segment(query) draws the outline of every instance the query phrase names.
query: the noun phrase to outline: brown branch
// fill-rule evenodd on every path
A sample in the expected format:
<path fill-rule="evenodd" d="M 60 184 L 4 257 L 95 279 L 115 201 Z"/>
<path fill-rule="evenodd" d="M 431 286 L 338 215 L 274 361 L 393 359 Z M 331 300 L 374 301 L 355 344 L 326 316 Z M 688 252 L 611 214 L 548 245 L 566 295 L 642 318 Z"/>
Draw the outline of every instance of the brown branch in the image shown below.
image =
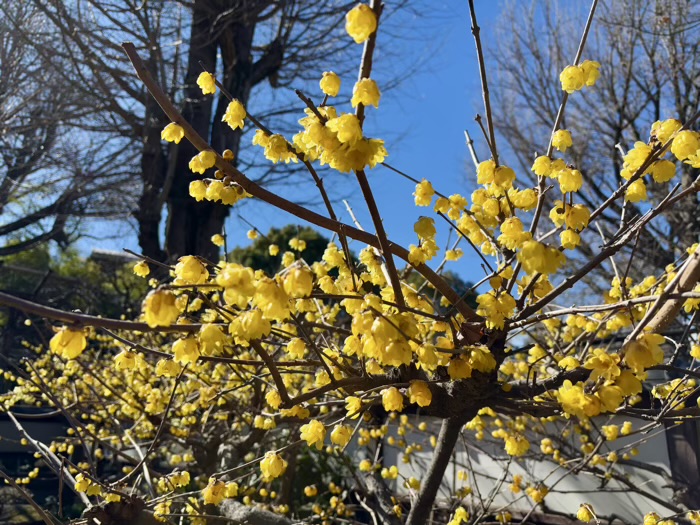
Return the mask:
<path fill-rule="evenodd" d="M 494 161 L 497 167 L 499 164 L 499 160 L 496 143 L 495 130 L 492 114 L 486 71 L 485 63 L 480 36 L 480 28 L 477 23 L 474 5 L 474 0 L 469 0 L 469 6 L 471 22 L 471 32 L 474 37 L 477 53 L 482 91 L 483 100 L 486 114 L 486 121 L 488 128 L 488 144 Z"/>
<path fill-rule="evenodd" d="M 152 328 L 143 322 L 129 321 L 98 317 L 89 315 L 61 310 L 41 305 L 0 291 L 0 304 L 23 312 L 36 315 L 40 317 L 63 322 L 67 324 L 82 326 L 93 326 L 116 330 L 125 330 L 145 332 L 183 332 L 190 333 L 199 331 L 201 324 L 175 325 Z"/>

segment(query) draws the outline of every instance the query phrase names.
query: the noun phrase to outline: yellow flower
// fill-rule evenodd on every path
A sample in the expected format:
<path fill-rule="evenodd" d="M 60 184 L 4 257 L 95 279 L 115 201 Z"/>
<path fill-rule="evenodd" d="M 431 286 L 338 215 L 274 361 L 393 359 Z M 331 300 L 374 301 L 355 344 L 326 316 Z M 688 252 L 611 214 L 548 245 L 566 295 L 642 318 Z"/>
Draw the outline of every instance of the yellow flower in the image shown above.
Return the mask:
<path fill-rule="evenodd" d="M 664 359 L 664 352 L 660 345 L 665 341 L 664 337 L 658 334 L 650 333 L 645 333 L 626 345 L 624 349 L 624 362 L 633 370 L 637 373 L 643 372 L 647 368 L 663 363 Z"/>
<path fill-rule="evenodd" d="M 472 368 L 470 364 L 460 356 L 459 358 L 451 359 L 448 366 L 448 374 L 452 380 L 467 379 L 471 377 L 472 373 Z"/>
<path fill-rule="evenodd" d="M 422 407 L 429 406 L 432 400 L 432 394 L 428 385 L 425 381 L 416 380 L 411 382 L 408 391 L 410 403 L 415 403 Z"/>
<path fill-rule="evenodd" d="M 567 229 L 560 233 L 561 244 L 563 248 L 568 249 L 575 249 L 579 245 L 581 240 L 580 235 L 576 232 L 572 230 Z"/>
<path fill-rule="evenodd" d="M 77 492 L 86 493 L 92 482 L 81 473 L 78 473 L 75 477 L 76 482 L 75 485 L 75 489 Z"/>
<path fill-rule="evenodd" d="M 552 139 L 552 144 L 558 151 L 564 152 L 573 145 L 571 134 L 568 130 L 560 129 L 553 134 Z"/>
<path fill-rule="evenodd" d="M 596 518 L 592 508 L 589 504 L 584 504 L 580 505 L 576 515 L 577 519 L 583 522 L 588 523 Z"/>
<path fill-rule="evenodd" d="M 425 179 L 422 179 L 422 181 L 416 185 L 415 192 L 413 193 L 416 206 L 429 206 L 435 193 L 431 183 Z"/>
<path fill-rule="evenodd" d="M 189 163 L 189 168 L 193 173 L 204 174 L 206 170 L 214 166 L 216 161 L 216 153 L 211 150 L 204 150 L 197 155 L 192 158 Z"/>
<path fill-rule="evenodd" d="M 282 135 L 276 134 L 269 136 L 264 151 L 265 157 L 273 163 L 284 162 L 287 164 L 290 162 L 297 162 L 297 158 L 293 151 L 291 151 L 288 142 Z"/>
<path fill-rule="evenodd" d="M 162 140 L 169 142 L 173 142 L 177 145 L 185 135 L 184 130 L 181 126 L 175 123 L 170 123 L 162 130 L 161 135 Z"/>
<path fill-rule="evenodd" d="M 547 275 L 554 273 L 566 262 L 566 257 L 557 249 L 546 245 L 534 240 L 531 240 L 524 243 L 517 254 L 517 258 L 526 272 L 531 275 L 535 273 L 539 273 Z"/>
<path fill-rule="evenodd" d="M 226 486 L 224 482 L 213 478 L 210 478 L 207 486 L 202 491 L 202 497 L 205 504 L 210 504 L 217 505 L 221 503 L 226 496 Z"/>
<path fill-rule="evenodd" d="M 356 83 L 354 87 L 351 102 L 352 107 L 356 107 L 360 104 L 367 106 L 371 105 L 378 109 L 378 107 L 381 95 L 380 91 L 375 81 L 367 78 L 363 78 Z"/>
<path fill-rule="evenodd" d="M 695 154 L 700 150 L 700 133 L 687 130 L 679 132 L 674 138 L 670 149 L 675 157 L 682 161 Z"/>
<path fill-rule="evenodd" d="M 622 391 L 618 386 L 607 386 L 605 385 L 600 387 L 596 395 L 601 402 L 602 407 L 604 411 L 613 412 L 619 408 L 624 398 Z"/>
<path fill-rule="evenodd" d="M 538 156 L 535 160 L 531 169 L 536 175 L 541 176 L 550 176 L 552 173 L 552 162 L 550 158 L 546 156 Z"/>
<path fill-rule="evenodd" d="M 194 198 L 198 202 L 206 198 L 207 192 L 207 186 L 205 182 L 201 180 L 195 180 L 190 183 L 189 188 L 189 195 Z"/>
<path fill-rule="evenodd" d="M 117 370 L 133 370 L 136 366 L 136 354 L 133 352 L 128 350 L 124 350 L 115 356 L 115 366 Z"/>
<path fill-rule="evenodd" d="M 310 422 L 300 427 L 300 431 L 301 439 L 305 440 L 310 448 L 315 445 L 318 450 L 322 449 L 325 438 L 326 432 L 325 426 L 320 421 L 312 420 Z"/>
<path fill-rule="evenodd" d="M 595 382 L 600 376 L 607 381 L 611 381 L 621 374 L 618 365 L 620 361 L 620 355 L 607 353 L 605 349 L 600 348 L 596 348 L 584 364 L 584 368 L 591 370 L 590 379 Z"/>
<path fill-rule="evenodd" d="M 600 75 L 599 69 L 601 65 L 596 61 L 585 60 L 581 63 L 579 67 L 583 70 L 585 81 L 585 85 L 589 87 L 593 86 L 596 82 Z"/>
<path fill-rule="evenodd" d="M 63 327 L 51 338 L 49 345 L 52 352 L 57 354 L 66 359 L 75 359 L 83 352 L 87 345 L 87 340 L 83 330 L 74 330 L 67 327 Z"/>
<path fill-rule="evenodd" d="M 557 178 L 560 185 L 560 189 L 563 193 L 576 192 L 580 190 L 583 184 L 583 180 L 581 172 L 578 169 L 567 169 L 557 172 Z"/>
<path fill-rule="evenodd" d="M 133 270 L 134 274 L 140 277 L 144 277 L 148 276 L 150 272 L 150 268 L 146 262 L 142 260 L 138 262 L 134 265 Z"/>
<path fill-rule="evenodd" d="M 149 293 L 145 299 L 142 308 L 145 321 L 152 329 L 159 326 L 168 326 L 174 323 L 180 315 L 180 311 L 176 304 L 176 297 L 172 292 L 164 290 L 156 290 Z"/>
<path fill-rule="evenodd" d="M 635 202 L 634 203 L 642 201 L 647 200 L 647 195 L 646 186 L 643 180 L 640 178 L 629 185 L 625 193 L 625 201 Z"/>
<path fill-rule="evenodd" d="M 348 443 L 352 437 L 353 432 L 351 427 L 346 425 L 342 425 L 338 424 L 340 425 L 336 425 L 331 433 L 331 442 L 341 447 L 345 447 Z"/>
<path fill-rule="evenodd" d="M 171 359 L 162 359 L 157 362 L 155 372 L 158 377 L 164 376 L 169 377 L 173 377 L 177 376 L 180 372 L 182 367 L 175 361 Z"/>
<path fill-rule="evenodd" d="M 586 76 L 583 69 L 578 66 L 567 66 L 560 75 L 560 80 L 563 90 L 570 94 L 583 88 L 586 80 Z"/>
<path fill-rule="evenodd" d="M 234 130 L 239 128 L 242 129 L 244 125 L 244 120 L 247 115 L 245 108 L 238 100 L 234 99 L 228 105 L 224 115 L 222 121 L 227 123 Z"/>
<path fill-rule="evenodd" d="M 267 452 L 261 462 L 260 467 L 264 481 L 270 481 L 282 475 L 286 471 L 287 463 L 280 455 L 274 452 Z"/>
<path fill-rule="evenodd" d="M 237 496 L 238 496 L 239 491 L 239 487 L 238 483 L 231 481 L 225 484 L 225 497 L 228 498 L 233 498 Z"/>
<path fill-rule="evenodd" d="M 505 439 L 505 449 L 506 453 L 512 456 L 523 456 L 529 451 L 530 447 L 530 443 L 523 435 L 519 434 L 510 434 Z"/>
<path fill-rule="evenodd" d="M 341 143 L 346 144 L 353 145 L 361 139 L 362 139 L 362 130 L 359 121 L 355 115 L 349 114 L 344 114 L 339 117 L 331 119 L 326 122 L 326 127 L 337 134 L 337 138 Z"/>
<path fill-rule="evenodd" d="M 655 182 L 660 183 L 668 182 L 670 180 L 675 176 L 676 166 L 672 161 L 666 160 L 659 160 L 654 163 L 651 167 L 650 172 L 652 175 Z"/>
<path fill-rule="evenodd" d="M 594 396 L 585 393 L 581 383 L 573 385 L 570 380 L 565 380 L 563 384 L 557 391 L 557 398 L 563 409 L 567 415 L 574 415 L 580 418 L 596 416 L 600 411 L 600 401 Z"/>
<path fill-rule="evenodd" d="M 656 121 L 651 128 L 651 136 L 663 144 L 665 144 L 682 126 L 681 122 L 675 119 L 668 119 L 663 121 Z"/>
<path fill-rule="evenodd" d="M 174 360 L 183 365 L 196 362 L 200 355 L 199 345 L 196 338 L 192 337 L 188 337 L 184 339 L 179 339 L 173 343 L 172 349 L 174 356 Z"/>
<path fill-rule="evenodd" d="M 176 284 L 203 284 L 209 278 L 209 273 L 205 266 L 197 257 L 191 256 L 184 256 L 179 259 L 174 271 L 176 278 Z"/>
<path fill-rule="evenodd" d="M 204 72 L 198 76 L 197 80 L 197 84 L 202 91 L 204 95 L 210 94 L 214 94 L 216 91 L 216 85 L 214 76 L 210 73 Z"/>
<path fill-rule="evenodd" d="M 394 411 L 399 412 L 403 410 L 403 397 L 399 390 L 394 387 L 391 387 L 382 391 L 382 403 L 386 411 L 390 412 Z"/>
<path fill-rule="evenodd" d="M 311 486 L 306 486 L 304 489 L 304 493 L 306 497 L 310 497 L 308 498 L 314 497 L 318 494 L 318 490 L 316 486 L 314 485 L 309 485 Z"/>
<path fill-rule="evenodd" d="M 210 239 L 212 243 L 213 244 L 218 247 L 222 247 L 225 243 L 225 239 L 223 235 L 219 234 L 214 234 Z"/>
<path fill-rule="evenodd" d="M 277 390 L 271 390 L 266 394 L 265 398 L 268 405 L 275 410 L 277 410 L 281 404 L 282 400 L 280 395 Z"/>
<path fill-rule="evenodd" d="M 289 296 L 295 298 L 308 297 L 311 293 L 313 289 L 313 273 L 307 267 L 295 267 L 286 273 L 283 282 L 283 289 Z"/>
<path fill-rule="evenodd" d="M 361 399 L 355 396 L 350 396 L 345 399 L 346 405 L 347 416 L 352 419 L 356 419 L 359 417 L 362 406 L 362 402 Z"/>
<path fill-rule="evenodd" d="M 423 216 L 414 224 L 414 230 L 419 237 L 424 240 L 428 240 L 434 238 L 436 234 L 436 229 L 434 225 L 435 220 L 429 217 Z"/>
<path fill-rule="evenodd" d="M 320 82 L 320 87 L 323 93 L 328 96 L 335 97 L 338 95 L 341 85 L 341 79 L 336 73 L 332 72 L 324 72 L 322 78 Z"/>
<path fill-rule="evenodd" d="M 359 4 L 347 13 L 346 18 L 346 31 L 353 39 L 358 44 L 362 43 L 369 39 L 370 35 L 376 31 L 377 27 L 377 21 L 376 16 L 370 7 L 365 4 Z"/>

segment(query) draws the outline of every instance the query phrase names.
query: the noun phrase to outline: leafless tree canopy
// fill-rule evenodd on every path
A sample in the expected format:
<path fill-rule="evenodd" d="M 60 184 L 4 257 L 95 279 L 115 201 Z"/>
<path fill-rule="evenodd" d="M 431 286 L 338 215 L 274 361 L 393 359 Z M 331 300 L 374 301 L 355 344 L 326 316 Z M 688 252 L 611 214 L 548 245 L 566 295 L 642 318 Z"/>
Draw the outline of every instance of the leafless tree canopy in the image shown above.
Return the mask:
<path fill-rule="evenodd" d="M 584 57 L 606 64 L 596 89 L 569 101 L 562 128 L 571 130 L 574 140 L 571 159 L 584 175 L 585 183 L 580 195 L 586 205 L 602 200 L 620 185 L 623 153 L 632 148 L 634 141 L 648 141 L 648 131 L 652 122 L 669 118 L 687 119 L 697 111 L 700 99 L 698 64 L 700 60 L 700 4 L 686 0 L 601 1 Z M 498 89 L 494 90 L 495 104 L 503 114 L 496 119 L 498 131 L 518 160 L 521 172 L 535 178 L 530 169 L 539 145 L 547 141 L 559 106 L 560 94 L 556 80 L 578 47 L 579 30 L 587 10 L 585 3 L 547 1 L 527 3 L 512 2 L 509 9 L 504 9 L 492 41 L 490 60 Z M 632 249 L 641 252 L 628 272 L 636 276 L 652 267 L 661 268 L 677 259 L 680 247 L 697 242 L 700 229 L 696 199 L 689 199 L 665 214 L 665 220 L 642 234 Z M 628 202 L 624 207 L 614 204 L 604 213 L 603 236 L 610 238 L 648 209 Z M 671 184 L 680 183 L 680 190 L 688 188 L 698 171 L 685 165 Z M 602 238 L 592 232 L 587 237 L 587 255 L 596 254 Z M 562 199 L 557 189 L 549 191 L 550 200 Z M 659 202 L 661 190 L 650 199 L 652 203 Z"/>

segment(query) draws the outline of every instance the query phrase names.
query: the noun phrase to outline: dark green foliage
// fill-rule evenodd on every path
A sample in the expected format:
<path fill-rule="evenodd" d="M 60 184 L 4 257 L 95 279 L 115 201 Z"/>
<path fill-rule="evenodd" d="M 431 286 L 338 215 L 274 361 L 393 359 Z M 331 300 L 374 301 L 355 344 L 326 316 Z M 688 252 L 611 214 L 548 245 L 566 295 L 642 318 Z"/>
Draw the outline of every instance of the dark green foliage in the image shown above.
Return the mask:
<path fill-rule="evenodd" d="M 268 275 L 274 275 L 280 268 L 283 252 L 293 250 L 289 245 L 289 241 L 296 237 L 306 242 L 306 249 L 301 253 L 301 257 L 310 265 L 321 260 L 329 240 L 310 227 L 304 227 L 293 225 L 287 225 L 281 229 L 273 228 L 265 235 L 259 237 L 248 247 L 239 247 L 232 250 L 229 255 L 229 260 L 257 270 L 263 270 Z M 279 254 L 275 256 L 270 256 L 268 247 L 272 244 L 279 246 Z"/>

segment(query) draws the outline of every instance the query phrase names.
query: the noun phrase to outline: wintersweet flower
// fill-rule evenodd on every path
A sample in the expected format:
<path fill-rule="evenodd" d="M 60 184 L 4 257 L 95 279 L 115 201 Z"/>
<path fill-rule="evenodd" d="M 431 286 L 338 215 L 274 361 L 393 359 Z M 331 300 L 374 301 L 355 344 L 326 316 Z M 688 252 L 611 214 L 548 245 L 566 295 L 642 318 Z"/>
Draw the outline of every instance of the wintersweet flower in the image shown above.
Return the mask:
<path fill-rule="evenodd" d="M 365 42 L 377 28 L 377 19 L 375 14 L 369 6 L 365 4 L 359 4 L 347 13 L 346 18 L 346 31 L 353 39 L 358 44 Z"/>
<path fill-rule="evenodd" d="M 516 457 L 525 455 L 529 451 L 530 447 L 530 443 L 523 435 L 519 434 L 512 434 L 508 435 L 505 439 L 505 449 L 506 453 L 512 456 Z"/>
<path fill-rule="evenodd" d="M 332 72 L 324 72 L 321 80 L 320 81 L 320 87 L 323 93 L 331 97 L 336 97 L 340 91 L 341 83 L 341 79 L 336 73 Z"/>
<path fill-rule="evenodd" d="M 432 393 L 428 385 L 425 381 L 416 380 L 411 382 L 407 392 L 408 394 L 410 403 L 414 403 L 422 407 L 429 406 L 432 400 Z"/>
<path fill-rule="evenodd" d="M 192 337 L 188 337 L 184 339 L 179 339 L 173 343 L 172 349 L 174 356 L 174 360 L 183 366 L 189 363 L 195 363 L 200 355 L 199 345 L 196 338 Z"/>
<path fill-rule="evenodd" d="M 422 181 L 416 185 L 415 192 L 413 193 L 416 206 L 430 206 L 432 199 L 435 194 L 435 192 L 431 183 L 425 179 L 422 179 Z"/>
<path fill-rule="evenodd" d="M 192 158 L 189 163 L 189 169 L 195 173 L 202 174 L 208 169 L 214 166 L 216 161 L 216 153 L 211 150 L 204 150 L 197 155 Z"/>
<path fill-rule="evenodd" d="M 700 133 L 688 130 L 684 130 L 677 133 L 672 143 L 671 148 L 672 153 L 679 160 L 683 161 L 692 155 L 695 155 L 700 149 Z"/>
<path fill-rule="evenodd" d="M 583 88 L 586 81 L 586 76 L 583 69 L 578 66 L 568 66 L 560 73 L 560 80 L 563 90 L 570 94 Z"/>
<path fill-rule="evenodd" d="M 644 371 L 645 369 L 664 362 L 664 353 L 661 345 L 665 340 L 662 335 L 651 333 L 647 333 L 640 336 L 635 340 L 627 344 L 623 350 L 624 354 L 624 362 L 633 370 L 638 374 Z"/>
<path fill-rule="evenodd" d="M 69 328 L 63 327 L 52 337 L 49 343 L 50 350 L 54 353 L 66 359 L 75 359 L 83 352 L 87 345 L 87 340 L 83 331 Z"/>
<path fill-rule="evenodd" d="M 260 463 L 260 468 L 264 479 L 269 482 L 285 473 L 288 463 L 278 454 L 274 452 L 267 452 Z"/>
<path fill-rule="evenodd" d="M 422 216 L 414 225 L 414 231 L 421 239 L 426 240 L 433 239 L 436 234 L 435 222 L 433 218 Z"/>
<path fill-rule="evenodd" d="M 210 94 L 214 94 L 216 91 L 216 85 L 215 78 L 212 74 L 207 72 L 203 72 L 198 76 L 197 80 L 197 84 L 200 88 L 204 95 Z"/>
<path fill-rule="evenodd" d="M 550 157 L 542 155 L 536 158 L 531 169 L 536 175 L 541 176 L 550 176 L 552 173 L 552 161 Z"/>
<path fill-rule="evenodd" d="M 163 326 L 168 326 L 174 323 L 180 315 L 180 310 L 176 304 L 176 297 L 172 292 L 165 290 L 155 290 L 148 294 L 142 306 L 145 322 L 152 328 Z"/>
<path fill-rule="evenodd" d="M 191 256 L 184 256 L 179 259 L 175 267 L 174 272 L 176 277 L 175 284 L 182 284 L 193 285 L 202 284 L 208 280 L 209 273 L 206 267 L 197 257 Z"/>
<path fill-rule="evenodd" d="M 355 115 L 349 114 L 344 114 L 339 117 L 331 119 L 326 122 L 326 127 L 330 130 L 337 134 L 337 138 L 341 143 L 346 144 L 353 145 L 361 139 L 362 139 L 362 130 L 359 121 Z"/>
<path fill-rule="evenodd" d="M 382 403 L 386 411 L 390 412 L 394 411 L 399 412 L 403 410 L 403 397 L 397 388 L 391 387 L 382 391 Z"/>
<path fill-rule="evenodd" d="M 564 152 L 573 145 L 571 134 L 568 130 L 560 129 L 553 134 L 552 139 L 552 144 L 558 151 Z"/>
<path fill-rule="evenodd" d="M 207 195 L 207 185 L 204 181 L 200 180 L 195 180 L 190 183 L 189 188 L 189 195 L 199 202 L 205 199 Z"/>
<path fill-rule="evenodd" d="M 588 523 L 596 518 L 595 514 L 592 509 L 592 507 L 588 504 L 585 503 L 580 505 L 576 515 L 577 519 L 585 523 Z"/>
<path fill-rule="evenodd" d="M 136 366 L 136 355 L 134 352 L 127 350 L 123 350 L 115 356 L 115 366 L 117 370 L 133 370 Z"/>
<path fill-rule="evenodd" d="M 576 169 L 566 169 L 558 172 L 558 180 L 562 193 L 575 192 L 579 191 L 583 184 L 583 178 L 581 172 Z"/>
<path fill-rule="evenodd" d="M 581 241 L 581 238 L 579 234 L 573 230 L 568 229 L 560 232 L 560 237 L 561 245 L 563 248 L 571 250 L 577 248 Z"/>
<path fill-rule="evenodd" d="M 162 130 L 161 135 L 162 140 L 173 143 L 178 144 L 185 135 L 184 129 L 179 125 L 175 123 L 170 123 Z"/>
<path fill-rule="evenodd" d="M 345 447 L 349 442 L 352 437 L 353 429 L 349 426 L 340 424 L 335 426 L 330 436 L 332 443 L 341 447 Z"/>
<path fill-rule="evenodd" d="M 584 76 L 584 81 L 586 86 L 591 87 L 595 84 L 600 75 L 599 69 L 601 65 L 598 61 L 585 60 L 578 66 L 582 69 Z"/>
<path fill-rule="evenodd" d="M 356 107 L 360 104 L 367 106 L 371 105 L 378 109 L 381 94 L 375 81 L 367 78 L 363 78 L 356 83 L 354 87 L 351 102 L 352 107 Z"/>
<path fill-rule="evenodd" d="M 300 433 L 301 439 L 305 440 L 309 447 L 316 446 L 317 450 L 321 450 L 322 449 L 326 434 L 325 426 L 319 420 L 311 420 L 310 422 L 300 427 Z"/>
<path fill-rule="evenodd" d="M 646 185 L 642 179 L 638 179 L 630 184 L 626 190 L 625 195 L 625 201 L 633 202 L 634 203 L 647 200 L 648 199 Z"/>
<path fill-rule="evenodd" d="M 675 119 L 669 119 L 662 121 L 656 121 L 651 128 L 651 137 L 664 144 L 679 130 L 680 130 L 682 126 L 681 122 Z"/>
<path fill-rule="evenodd" d="M 150 272 L 150 268 L 146 262 L 142 260 L 138 262 L 134 265 L 133 270 L 134 274 L 140 277 L 144 277 L 148 276 Z"/>
<path fill-rule="evenodd" d="M 362 407 L 362 403 L 361 399 L 355 396 L 350 396 L 345 399 L 346 405 L 347 416 L 352 419 L 356 419 L 359 417 Z"/>
<path fill-rule="evenodd" d="M 620 361 L 620 355 L 607 353 L 605 349 L 600 348 L 596 348 L 584 364 L 584 368 L 591 370 L 590 379 L 595 382 L 600 376 L 607 381 L 611 381 L 621 374 L 618 365 Z"/>
<path fill-rule="evenodd" d="M 162 359 L 157 362 L 155 370 L 156 376 L 161 377 L 163 376 L 168 377 L 174 377 L 178 375 L 182 369 L 181 365 L 177 362 L 171 359 Z"/>
<path fill-rule="evenodd" d="M 205 504 L 219 505 L 226 497 L 226 484 L 222 481 L 210 478 L 207 486 L 202 491 L 202 497 Z"/>
<path fill-rule="evenodd" d="M 283 281 L 283 290 L 291 297 L 296 298 L 307 297 L 311 294 L 313 287 L 313 273 L 307 267 L 295 267 L 286 274 Z"/>
<path fill-rule="evenodd" d="M 244 120 L 247 115 L 245 108 L 238 100 L 234 99 L 228 105 L 224 115 L 221 120 L 227 123 L 233 130 L 240 128 L 241 130 L 244 126 Z"/>
<path fill-rule="evenodd" d="M 660 183 L 664 183 L 670 181 L 675 176 L 676 168 L 675 164 L 671 161 L 666 159 L 657 161 L 651 166 L 650 171 L 655 182 Z"/>

